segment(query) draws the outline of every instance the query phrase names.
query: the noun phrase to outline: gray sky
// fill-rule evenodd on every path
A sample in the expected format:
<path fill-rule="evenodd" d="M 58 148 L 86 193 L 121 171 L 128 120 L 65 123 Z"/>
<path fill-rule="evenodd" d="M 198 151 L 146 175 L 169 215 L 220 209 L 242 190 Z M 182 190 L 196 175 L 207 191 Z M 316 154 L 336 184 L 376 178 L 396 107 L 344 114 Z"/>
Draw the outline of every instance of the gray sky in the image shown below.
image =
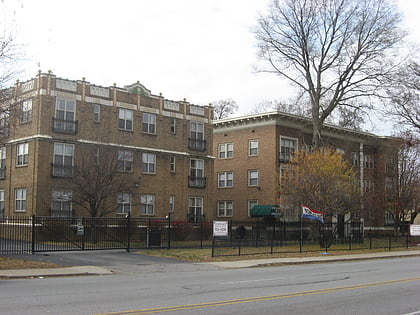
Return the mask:
<path fill-rule="evenodd" d="M 118 1 L 96 0 L 73 0 L 69 1 L 51 0 L 3 0 L 0 5 L 4 24 L 16 34 L 18 41 L 24 44 L 27 57 L 21 79 L 25 80 L 35 76 L 39 69 L 45 72 L 52 70 L 57 76 L 74 80 L 84 78 L 95 85 L 110 86 L 115 83 L 120 87 L 139 81 L 155 94 L 162 93 L 165 98 L 176 100 L 186 99 L 193 104 L 205 105 L 213 101 L 232 97 L 240 107 L 239 114 L 247 114 L 261 101 L 287 98 L 291 89 L 289 85 L 274 75 L 256 74 L 252 67 L 257 61 L 254 37 L 250 30 L 256 21 L 257 14 L 266 10 L 268 0 L 124 0 Z M 412 31 L 412 39 L 420 43 L 418 14 L 420 7 L 420 0 L 397 0 L 406 16 L 407 25 Z"/>

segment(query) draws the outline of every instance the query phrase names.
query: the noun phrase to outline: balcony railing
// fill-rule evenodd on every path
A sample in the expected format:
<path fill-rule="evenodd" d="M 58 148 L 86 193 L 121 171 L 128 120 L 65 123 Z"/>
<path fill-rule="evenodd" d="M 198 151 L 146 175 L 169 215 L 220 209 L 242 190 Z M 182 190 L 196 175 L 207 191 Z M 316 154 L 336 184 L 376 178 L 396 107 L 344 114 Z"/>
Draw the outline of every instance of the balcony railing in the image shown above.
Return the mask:
<path fill-rule="evenodd" d="M 53 177 L 72 177 L 73 173 L 73 167 L 71 166 L 67 166 L 59 164 L 51 164 L 52 169 L 52 173 L 51 173 Z"/>
<path fill-rule="evenodd" d="M 53 118 L 53 131 L 60 133 L 72 134 L 76 134 L 77 133 L 78 121 L 72 120 L 65 120 L 61 119 Z"/>
<path fill-rule="evenodd" d="M 67 218 L 72 217 L 72 212 L 73 211 L 69 210 L 51 209 L 51 217 L 58 217 Z"/>
<path fill-rule="evenodd" d="M 189 176 L 188 179 L 188 186 L 192 188 L 205 188 L 206 186 L 206 177 L 193 177 Z"/>
<path fill-rule="evenodd" d="M 188 138 L 189 142 L 188 146 L 190 150 L 199 151 L 205 151 L 206 149 L 206 140 L 200 139 Z"/>

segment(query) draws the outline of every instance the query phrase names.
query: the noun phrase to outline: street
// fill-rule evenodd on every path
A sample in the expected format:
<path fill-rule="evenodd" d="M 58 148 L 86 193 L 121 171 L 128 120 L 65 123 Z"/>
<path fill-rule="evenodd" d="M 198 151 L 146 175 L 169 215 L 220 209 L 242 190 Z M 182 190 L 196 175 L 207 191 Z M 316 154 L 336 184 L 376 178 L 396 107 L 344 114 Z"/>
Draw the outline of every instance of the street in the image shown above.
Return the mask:
<path fill-rule="evenodd" d="M 179 314 L 374 314 L 414 314 L 420 311 L 420 257 L 374 260 L 237 269 L 220 269 L 204 264 L 176 263 L 140 265 L 124 271 L 122 264 L 115 275 L 102 276 L 7 280 L 0 281 L 0 314 L 145 314 L 156 313 Z"/>

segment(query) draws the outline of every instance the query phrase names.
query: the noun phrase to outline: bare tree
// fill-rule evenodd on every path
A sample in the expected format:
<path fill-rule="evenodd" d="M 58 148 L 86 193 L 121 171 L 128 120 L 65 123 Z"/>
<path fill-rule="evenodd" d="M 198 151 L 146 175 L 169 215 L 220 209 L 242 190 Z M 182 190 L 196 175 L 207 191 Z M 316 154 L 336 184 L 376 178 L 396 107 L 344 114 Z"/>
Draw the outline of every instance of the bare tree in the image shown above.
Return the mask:
<path fill-rule="evenodd" d="M 390 54 L 402 40 L 405 34 L 399 27 L 401 16 L 395 4 L 388 0 L 271 0 L 268 14 L 259 17 L 257 26 L 254 30 L 259 48 L 259 57 L 268 64 L 268 68 L 262 68 L 261 71 L 274 73 L 288 80 L 305 92 L 310 100 L 313 125 L 313 145 L 315 149 L 320 146 L 322 125 L 337 106 L 356 106 L 354 100 L 362 98 L 369 98 L 376 95 L 376 90 L 380 85 L 383 78 L 390 74 L 392 67 L 392 59 Z"/>
<path fill-rule="evenodd" d="M 411 61 L 408 65 L 400 69 L 392 79 L 389 87 L 387 90 L 390 100 L 389 109 L 385 114 L 394 116 L 398 124 L 404 125 L 418 133 L 420 133 L 420 69 L 419 63 L 415 61 Z"/>
<path fill-rule="evenodd" d="M 73 170 L 73 175 L 70 180 L 72 185 L 73 195 L 72 202 L 85 210 L 86 214 L 92 217 L 102 217 L 112 213 L 118 212 L 118 199 L 119 194 L 125 194 L 132 197 L 136 183 L 130 179 L 128 174 L 119 170 L 118 157 L 115 151 L 108 148 L 92 146 L 86 146 L 80 151 L 81 157 L 77 162 Z M 126 202 L 131 202 L 130 198 Z"/>
<path fill-rule="evenodd" d="M 214 108 L 214 119 L 217 120 L 227 118 L 231 116 L 233 114 L 238 110 L 238 107 L 237 102 L 230 98 L 227 98 L 227 99 L 216 101 L 212 103 Z"/>

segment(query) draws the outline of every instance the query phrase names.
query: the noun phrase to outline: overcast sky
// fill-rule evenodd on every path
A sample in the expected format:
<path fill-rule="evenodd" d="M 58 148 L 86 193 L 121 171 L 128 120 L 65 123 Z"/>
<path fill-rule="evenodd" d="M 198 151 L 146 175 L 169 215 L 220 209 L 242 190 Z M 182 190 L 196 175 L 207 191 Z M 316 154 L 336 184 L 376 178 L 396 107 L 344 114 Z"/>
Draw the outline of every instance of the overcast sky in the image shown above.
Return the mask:
<path fill-rule="evenodd" d="M 240 107 L 239 114 L 248 114 L 255 105 L 265 100 L 286 99 L 291 87 L 274 75 L 254 73 L 253 66 L 257 62 L 254 36 L 250 30 L 255 24 L 258 13 L 266 10 L 269 0 L 123 0 L 117 1 L 95 0 L 3 0 L 0 5 L 4 24 L 15 33 L 19 42 L 24 44 L 27 60 L 24 64 L 23 80 L 34 77 L 39 70 L 46 72 L 50 70 L 59 77 L 75 80 L 84 78 L 93 84 L 109 87 L 115 83 L 120 87 L 139 81 L 154 94 L 162 93 L 164 97 L 173 100 L 185 99 L 194 104 L 205 105 L 213 101 L 228 98 L 234 99 Z M 418 15 L 420 7 L 420 0 L 397 0 L 406 16 L 407 25 L 412 31 L 412 39 L 419 42 L 420 25 Z"/>

